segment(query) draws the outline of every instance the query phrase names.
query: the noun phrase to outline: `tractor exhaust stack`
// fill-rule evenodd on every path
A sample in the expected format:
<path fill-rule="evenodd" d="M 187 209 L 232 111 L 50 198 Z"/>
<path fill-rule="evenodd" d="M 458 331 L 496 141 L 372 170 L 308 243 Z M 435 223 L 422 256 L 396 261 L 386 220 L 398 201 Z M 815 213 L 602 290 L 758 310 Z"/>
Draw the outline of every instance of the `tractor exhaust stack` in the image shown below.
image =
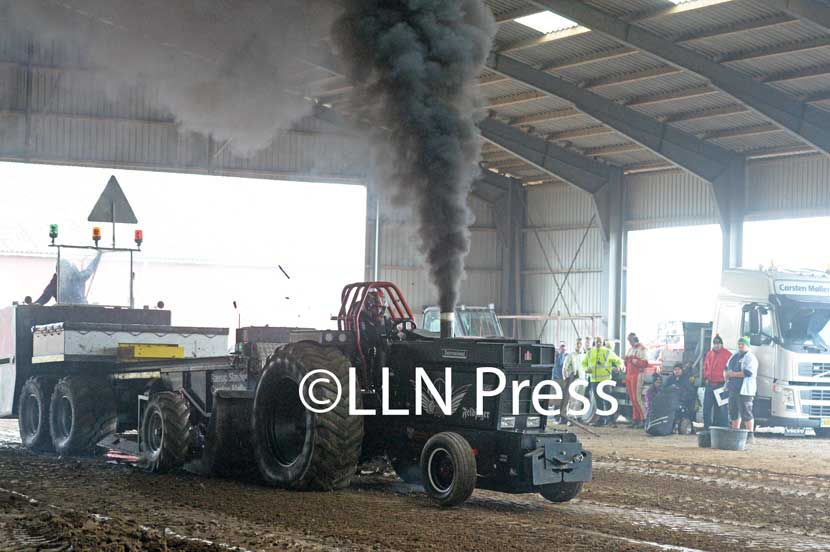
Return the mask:
<path fill-rule="evenodd" d="M 447 339 L 453 337 L 453 328 L 455 317 L 455 312 L 440 312 L 440 335 L 442 339 Z"/>

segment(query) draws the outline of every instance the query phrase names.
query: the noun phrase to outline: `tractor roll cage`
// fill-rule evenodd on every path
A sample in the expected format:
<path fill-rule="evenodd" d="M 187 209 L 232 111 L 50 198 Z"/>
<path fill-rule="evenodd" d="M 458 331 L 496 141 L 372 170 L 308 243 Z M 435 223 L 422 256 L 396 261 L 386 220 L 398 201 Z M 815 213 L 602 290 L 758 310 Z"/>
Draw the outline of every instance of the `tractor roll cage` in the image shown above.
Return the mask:
<path fill-rule="evenodd" d="M 393 283 L 385 281 L 361 282 L 349 284 L 344 287 L 341 294 L 341 307 L 337 319 L 339 331 L 352 331 L 355 336 L 355 346 L 360 359 L 364 385 L 368 382 L 368 369 L 365 353 L 362 348 L 359 315 L 364 309 L 367 298 L 371 291 L 383 291 L 386 297 L 386 306 L 393 326 L 406 322 L 411 323 L 413 328 L 415 327 L 414 317 L 409 306 L 398 287 Z"/>

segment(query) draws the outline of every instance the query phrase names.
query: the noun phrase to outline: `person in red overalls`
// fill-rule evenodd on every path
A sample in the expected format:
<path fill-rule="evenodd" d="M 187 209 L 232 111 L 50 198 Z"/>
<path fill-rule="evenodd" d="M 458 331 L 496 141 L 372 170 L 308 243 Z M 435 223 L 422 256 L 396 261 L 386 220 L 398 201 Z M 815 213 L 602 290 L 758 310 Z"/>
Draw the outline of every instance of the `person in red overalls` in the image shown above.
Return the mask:
<path fill-rule="evenodd" d="M 648 365 L 648 360 L 647 349 L 640 341 L 636 334 L 632 332 L 627 337 L 630 347 L 626 353 L 625 362 L 626 376 L 625 383 L 629 398 L 632 405 L 632 414 L 631 427 L 640 428 L 644 426 L 645 416 L 645 408 L 643 396 L 643 378 L 645 370 Z"/>

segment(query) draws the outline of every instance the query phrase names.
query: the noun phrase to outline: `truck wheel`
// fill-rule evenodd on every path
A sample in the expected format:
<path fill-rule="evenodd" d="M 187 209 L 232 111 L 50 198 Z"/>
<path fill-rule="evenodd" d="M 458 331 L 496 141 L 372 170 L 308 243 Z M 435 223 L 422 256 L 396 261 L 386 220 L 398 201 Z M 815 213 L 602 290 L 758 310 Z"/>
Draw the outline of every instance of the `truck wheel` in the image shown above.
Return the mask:
<path fill-rule="evenodd" d="M 31 451 L 53 451 L 53 446 L 49 426 L 49 408 L 54 381 L 44 377 L 31 377 L 25 382 L 20 394 L 18 422 L 22 444 Z"/>
<path fill-rule="evenodd" d="M 563 482 L 541 486 L 540 494 L 546 499 L 555 503 L 562 503 L 570 501 L 579 494 L 583 486 L 583 482 Z"/>
<path fill-rule="evenodd" d="M 153 472 L 166 472 L 182 466 L 187 459 L 191 444 L 192 430 L 190 419 L 189 405 L 179 393 L 173 392 L 160 392 L 152 395 L 143 415 L 140 432 L 140 438 L 142 457 L 146 470 Z"/>
<path fill-rule="evenodd" d="M 477 473 L 475 457 L 469 444 L 461 435 L 451 432 L 444 432 L 435 435 L 428 440 L 421 454 L 421 467 L 423 483 L 428 494 L 442 506 L 448 507 L 457 505 L 468 499 L 475 489 Z"/>
<path fill-rule="evenodd" d="M 363 437 L 363 417 L 349 415 L 348 360 L 338 349 L 321 345 L 315 342 L 302 342 L 283 346 L 274 353 L 258 383 L 253 406 L 253 431 L 254 453 L 259 471 L 267 484 L 301 490 L 330 490 L 344 488 L 350 484 L 359 459 Z M 300 399 L 300 383 L 305 375 L 316 370 L 327 370 L 337 378 L 341 385 L 341 392 L 333 381 L 321 382 L 314 387 L 315 399 L 335 401 L 339 400 L 333 410 L 325 413 L 314 413 L 306 410 Z M 354 400 L 359 409 L 363 404 L 359 394 Z"/>
<path fill-rule="evenodd" d="M 86 454 L 94 452 L 99 441 L 116 430 L 117 422 L 117 409 L 113 391 L 108 382 L 104 380 L 73 376 L 68 376 L 63 378 L 56 384 L 52 393 L 50 405 L 50 429 L 54 449 L 59 455 Z"/>

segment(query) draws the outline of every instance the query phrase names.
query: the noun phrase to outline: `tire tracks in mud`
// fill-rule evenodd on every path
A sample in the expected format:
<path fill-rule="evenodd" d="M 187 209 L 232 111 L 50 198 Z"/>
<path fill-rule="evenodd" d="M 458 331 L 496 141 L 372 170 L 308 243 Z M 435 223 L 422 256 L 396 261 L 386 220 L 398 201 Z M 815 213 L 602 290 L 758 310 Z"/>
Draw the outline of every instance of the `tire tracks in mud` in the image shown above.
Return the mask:
<path fill-rule="evenodd" d="M 825 513 L 830 507 L 830 479 L 822 476 L 798 476 L 717 465 L 697 465 L 663 461 L 651 461 L 635 458 L 603 458 L 595 463 L 595 482 L 582 499 L 599 507 L 626 508 L 640 512 L 633 522 L 642 517 L 673 525 L 680 524 L 673 516 L 680 516 L 694 525 L 700 523 L 715 523 L 729 534 L 736 533 L 752 537 L 765 536 L 757 542 L 773 543 L 783 549 L 808 550 L 830 550 L 830 524 Z M 698 529 L 707 530 L 704 524 Z"/>
<path fill-rule="evenodd" d="M 630 459 L 598 462 L 595 481 L 574 502 L 553 506 L 538 495 L 510 495 L 478 490 L 466 505 L 445 511 L 435 506 L 420 489 L 380 475 L 362 476 L 350 489 L 335 493 L 295 493 L 232 480 L 202 478 L 188 474 L 151 475 L 98 459 L 59 459 L 0 447 L 0 480 L 15 482 L 12 487 L 30 495 L 86 513 L 100 512 L 144 525 L 260 550 L 281 549 L 289 541 L 302 550 L 521 550 L 536 549 L 698 552 L 704 550 L 830 550 L 830 539 L 821 534 L 825 527 L 817 523 L 801 532 L 785 532 L 768 523 L 735 524 L 726 514 L 737 499 L 706 495 L 713 481 L 671 477 L 675 472 L 687 476 L 698 473 L 692 468 Z M 752 508 L 770 504 L 770 495 L 762 488 L 730 489 Z M 825 501 L 796 495 L 774 495 L 773 501 L 821 503 Z M 746 469 L 745 480 L 753 473 Z M 686 504 L 699 504 L 697 510 Z"/>

